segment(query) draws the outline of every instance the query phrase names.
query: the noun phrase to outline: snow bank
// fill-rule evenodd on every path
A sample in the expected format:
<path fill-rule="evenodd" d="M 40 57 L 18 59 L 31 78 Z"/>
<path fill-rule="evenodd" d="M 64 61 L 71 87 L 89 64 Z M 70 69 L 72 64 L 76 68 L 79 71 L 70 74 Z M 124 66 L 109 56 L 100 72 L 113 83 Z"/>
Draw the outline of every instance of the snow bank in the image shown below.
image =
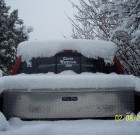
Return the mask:
<path fill-rule="evenodd" d="M 18 56 L 22 56 L 22 61 L 28 61 L 32 59 L 34 56 L 34 58 L 41 57 L 50 57 L 55 55 L 55 54 L 60 52 L 64 50 L 75 50 L 85 56 L 91 58 L 96 58 L 100 57 L 105 59 L 113 61 L 114 56 L 117 50 L 117 47 L 113 42 L 96 40 L 84 40 L 74 39 L 72 40 L 67 40 L 49 41 L 35 42 L 27 41 L 20 43 L 17 50 L 18 50 L 17 54 Z"/>
<path fill-rule="evenodd" d="M 29 89 L 27 90 L 34 89 L 64 89 L 75 88 L 73 89 L 84 88 L 117 88 L 121 87 L 122 88 L 131 87 L 135 87 L 136 83 L 136 77 L 135 77 L 131 75 L 122 75 L 112 74 L 94 73 L 87 73 L 77 74 L 71 71 L 66 72 L 66 71 L 59 74 L 50 73 L 44 74 L 35 74 L 29 75 L 25 74 L 21 74 L 13 76 L 6 76 L 2 77 L 1 82 L 0 88 L 2 93 L 2 90 L 11 89 L 19 89 L 19 91 L 22 89 Z"/>
<path fill-rule="evenodd" d="M 140 133 L 140 123 L 138 122 L 129 122 L 127 121 L 117 122 L 113 120 L 82 120 L 64 121 L 21 121 L 21 120 L 17 118 L 13 118 L 9 120 L 9 123 L 11 127 L 10 130 L 4 132 L 0 132 L 0 135 L 139 135 Z"/>
<path fill-rule="evenodd" d="M 9 128 L 9 124 L 4 115 L 0 112 L 0 131 L 4 131 L 8 129 Z"/>

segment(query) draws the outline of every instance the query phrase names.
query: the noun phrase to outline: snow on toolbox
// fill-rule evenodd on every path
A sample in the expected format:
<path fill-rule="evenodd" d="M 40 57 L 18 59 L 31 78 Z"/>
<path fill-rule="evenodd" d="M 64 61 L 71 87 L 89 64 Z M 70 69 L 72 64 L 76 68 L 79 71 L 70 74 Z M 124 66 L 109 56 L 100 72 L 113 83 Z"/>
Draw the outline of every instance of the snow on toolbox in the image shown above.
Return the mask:
<path fill-rule="evenodd" d="M 64 40 L 62 41 L 32 42 L 25 42 L 21 43 L 18 47 L 18 59 L 13 70 L 13 75 L 6 77 L 2 77 L 0 86 L 2 91 L 3 107 L 3 112 L 8 118 L 14 116 L 19 117 L 23 119 L 41 119 L 45 118 L 49 119 L 66 118 L 81 118 L 104 117 L 113 117 L 117 114 L 125 115 L 126 113 L 135 111 L 135 94 L 134 89 L 135 85 L 134 80 L 136 79 L 132 76 L 120 75 L 117 74 L 123 74 L 123 70 L 120 65 L 118 60 L 115 56 L 117 48 L 115 44 L 111 42 L 104 41 L 82 40 Z"/>

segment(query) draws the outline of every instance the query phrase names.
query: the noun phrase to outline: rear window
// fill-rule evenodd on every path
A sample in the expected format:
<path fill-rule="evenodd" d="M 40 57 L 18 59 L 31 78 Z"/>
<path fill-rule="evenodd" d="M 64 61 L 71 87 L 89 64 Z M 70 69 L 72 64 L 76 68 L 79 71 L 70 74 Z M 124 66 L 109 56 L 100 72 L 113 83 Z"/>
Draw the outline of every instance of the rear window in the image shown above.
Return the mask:
<path fill-rule="evenodd" d="M 66 70 L 71 70 L 77 73 L 87 72 L 91 72 L 95 73 L 96 72 L 107 73 L 116 72 L 117 74 L 117 70 L 116 70 L 114 65 L 112 64 L 106 64 L 102 58 L 94 59 L 85 57 L 82 55 L 78 53 L 67 53 L 61 52 L 63 53 L 59 53 L 52 57 L 46 58 L 34 58 L 29 62 L 22 62 L 20 67 L 18 71 L 18 73 L 25 73 L 29 74 L 36 73 L 46 73 L 50 72 L 59 73 Z"/>

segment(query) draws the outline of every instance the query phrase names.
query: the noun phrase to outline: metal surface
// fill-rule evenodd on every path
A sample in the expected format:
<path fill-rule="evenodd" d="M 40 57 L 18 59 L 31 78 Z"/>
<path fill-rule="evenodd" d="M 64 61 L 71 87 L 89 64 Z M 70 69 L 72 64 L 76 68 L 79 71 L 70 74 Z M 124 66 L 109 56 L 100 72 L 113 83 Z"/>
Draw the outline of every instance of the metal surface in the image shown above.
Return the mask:
<path fill-rule="evenodd" d="M 78 90 L 76 91 L 72 90 L 70 91 L 58 90 L 59 92 L 54 91 L 56 92 L 47 91 L 41 92 L 37 91 L 31 92 L 13 92 L 15 91 L 9 92 L 10 91 L 4 92 L 4 114 L 8 117 L 12 117 L 14 116 L 19 117 L 23 119 L 40 119 L 47 118 L 51 119 L 62 118 L 82 118 L 103 117 L 113 117 L 117 114 L 121 114 L 124 115 L 129 112 L 133 112 L 134 110 L 134 91 L 132 90 L 123 90 L 125 89 L 119 91 L 117 90 L 101 91 L 97 89 L 90 90 L 86 89 L 88 90 Z"/>

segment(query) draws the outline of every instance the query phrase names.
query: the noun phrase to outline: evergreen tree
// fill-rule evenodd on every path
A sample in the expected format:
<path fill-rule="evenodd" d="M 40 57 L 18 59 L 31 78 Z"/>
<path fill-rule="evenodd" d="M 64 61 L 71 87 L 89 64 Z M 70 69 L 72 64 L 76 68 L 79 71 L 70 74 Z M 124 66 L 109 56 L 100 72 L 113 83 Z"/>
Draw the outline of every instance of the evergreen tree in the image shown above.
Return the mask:
<path fill-rule="evenodd" d="M 27 27 L 23 25 L 23 20 L 19 19 L 18 14 L 18 10 L 15 10 L 10 13 L 9 14 L 10 7 L 6 6 L 6 4 L 4 0 L 0 0 L 0 68 L 3 72 L 5 75 L 10 73 L 11 70 L 15 62 L 16 58 L 17 45 L 21 42 L 28 40 L 28 32 L 29 34 L 32 30 L 32 28 L 31 27 Z"/>

